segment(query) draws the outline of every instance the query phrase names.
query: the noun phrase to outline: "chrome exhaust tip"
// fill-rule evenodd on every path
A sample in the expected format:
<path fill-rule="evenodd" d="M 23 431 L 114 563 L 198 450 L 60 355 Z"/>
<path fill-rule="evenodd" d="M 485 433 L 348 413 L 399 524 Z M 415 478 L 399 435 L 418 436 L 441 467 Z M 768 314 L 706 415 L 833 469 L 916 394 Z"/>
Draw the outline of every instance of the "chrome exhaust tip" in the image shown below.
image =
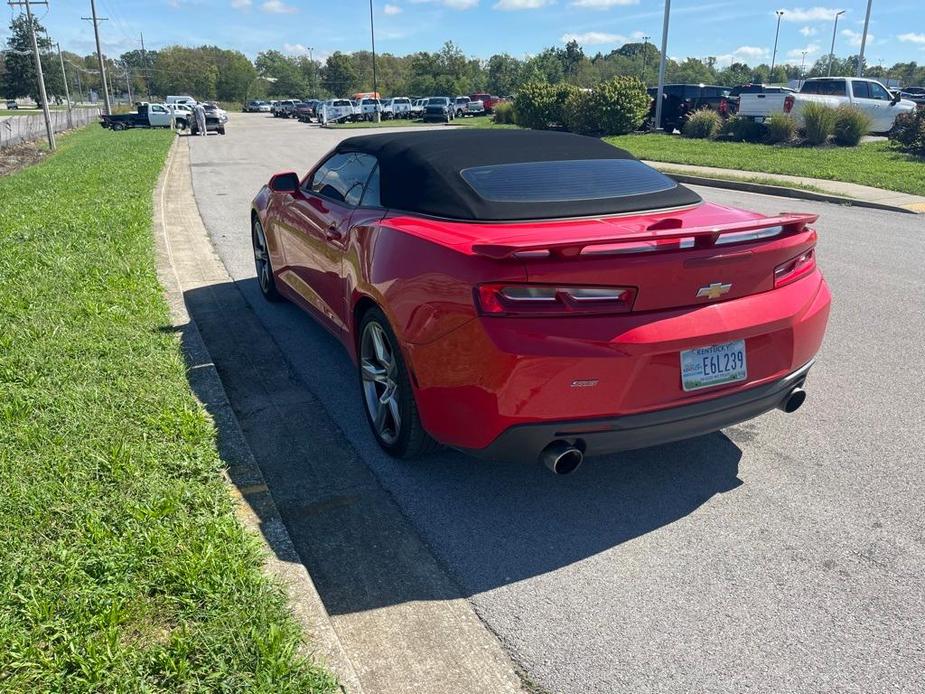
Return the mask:
<path fill-rule="evenodd" d="M 794 412 L 800 408 L 805 401 L 807 396 L 806 391 L 799 387 L 794 387 L 778 406 L 779 409 L 789 414 Z"/>
<path fill-rule="evenodd" d="M 556 440 L 549 444 L 540 454 L 539 459 L 549 470 L 558 475 L 566 475 L 572 473 L 581 465 L 584 456 L 582 451 L 576 447 L 563 440 Z"/>

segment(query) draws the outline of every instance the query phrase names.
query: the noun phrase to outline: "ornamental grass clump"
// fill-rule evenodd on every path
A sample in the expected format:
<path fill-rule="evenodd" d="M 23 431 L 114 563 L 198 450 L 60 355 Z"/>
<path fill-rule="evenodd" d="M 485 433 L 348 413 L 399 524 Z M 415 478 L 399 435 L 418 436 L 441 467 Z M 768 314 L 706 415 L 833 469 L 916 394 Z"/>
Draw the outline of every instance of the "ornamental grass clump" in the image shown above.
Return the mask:
<path fill-rule="evenodd" d="M 683 126 L 682 131 L 682 136 L 694 139 L 711 139 L 715 137 L 720 130 L 722 123 L 721 118 L 717 112 L 709 108 L 705 108 L 692 113 L 687 121 Z"/>
<path fill-rule="evenodd" d="M 834 132 L 837 119 L 836 109 L 819 103 L 809 102 L 802 111 L 806 141 L 812 145 L 820 145 L 825 144 Z"/>
<path fill-rule="evenodd" d="M 795 139 L 797 132 L 796 122 L 787 114 L 781 113 L 774 113 L 768 119 L 766 123 L 767 134 L 766 138 L 769 144 L 788 143 Z"/>
<path fill-rule="evenodd" d="M 837 107 L 833 134 L 836 144 L 844 146 L 856 146 L 860 143 L 862 138 L 872 128 L 872 118 L 855 106 L 845 104 Z"/>

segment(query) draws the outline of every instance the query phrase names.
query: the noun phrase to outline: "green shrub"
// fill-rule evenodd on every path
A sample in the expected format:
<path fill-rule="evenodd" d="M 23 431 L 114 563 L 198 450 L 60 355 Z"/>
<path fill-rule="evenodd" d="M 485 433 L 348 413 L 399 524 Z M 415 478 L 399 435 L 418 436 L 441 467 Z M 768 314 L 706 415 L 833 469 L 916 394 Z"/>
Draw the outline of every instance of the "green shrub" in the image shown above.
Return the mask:
<path fill-rule="evenodd" d="M 837 116 L 835 109 L 826 105 L 813 102 L 809 102 L 803 109 L 802 114 L 804 122 L 804 129 L 807 141 L 813 145 L 820 145 L 826 143 L 828 139 L 834 132 Z"/>
<path fill-rule="evenodd" d="M 855 106 L 845 104 L 836 108 L 836 118 L 833 132 L 835 143 L 844 146 L 857 146 L 865 134 L 869 132 L 872 126 L 872 118 Z"/>
<path fill-rule="evenodd" d="M 766 122 L 766 134 L 768 143 L 784 143 L 792 141 L 795 137 L 797 132 L 796 124 L 792 118 L 787 114 L 781 113 L 775 113 L 770 116 Z"/>
<path fill-rule="evenodd" d="M 649 109 L 650 100 L 643 82 L 635 77 L 620 76 L 599 84 L 591 91 L 584 91 L 574 88 L 567 101 L 564 116 L 564 124 L 569 130 L 580 134 L 597 136 L 626 134 L 639 128 Z"/>
<path fill-rule="evenodd" d="M 765 128 L 760 124 L 751 119 L 735 116 L 728 119 L 721 127 L 720 134 L 734 141 L 757 142 L 761 140 L 765 134 Z"/>
<path fill-rule="evenodd" d="M 894 125 L 889 134 L 889 138 L 894 148 L 907 153 L 925 156 L 925 109 L 920 108 L 913 112 L 900 114 L 896 119 Z"/>
<path fill-rule="evenodd" d="M 496 124 L 510 124 L 514 123 L 514 107 L 512 103 L 508 102 L 498 102 L 493 109 L 493 119 Z"/>
<path fill-rule="evenodd" d="M 722 122 L 718 113 L 711 109 L 705 108 L 692 113 L 682 127 L 682 135 L 687 138 L 704 139 L 714 138 L 721 128 Z"/>
<path fill-rule="evenodd" d="M 519 91 L 514 104 L 514 122 L 524 127 L 535 129 L 546 129 L 564 126 L 564 107 L 567 101 L 578 89 L 572 85 L 562 83 L 554 85 L 539 82 L 525 84 Z"/>

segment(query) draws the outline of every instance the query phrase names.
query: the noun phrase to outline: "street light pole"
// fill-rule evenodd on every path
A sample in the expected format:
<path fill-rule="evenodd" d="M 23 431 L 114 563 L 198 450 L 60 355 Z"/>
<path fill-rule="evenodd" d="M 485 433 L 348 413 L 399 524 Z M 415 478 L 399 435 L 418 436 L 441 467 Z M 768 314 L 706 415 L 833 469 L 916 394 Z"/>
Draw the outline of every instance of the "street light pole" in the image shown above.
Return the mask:
<path fill-rule="evenodd" d="M 642 78 L 643 82 L 647 81 L 646 80 L 647 56 L 647 51 L 648 41 L 651 37 L 647 35 L 643 36 L 644 41 L 643 52 Z"/>
<path fill-rule="evenodd" d="M 831 76 L 832 67 L 834 58 L 834 48 L 835 44 L 838 20 L 841 15 L 845 13 L 845 10 L 840 10 L 835 15 L 831 45 L 828 65 L 827 76 Z"/>
<path fill-rule="evenodd" d="M 857 68 L 856 77 L 862 77 L 863 73 L 864 57 L 870 17 L 872 4 L 872 0 L 868 0 L 864 25 L 862 36 Z"/>
<path fill-rule="evenodd" d="M 777 15 L 777 23 L 772 57 L 771 70 L 772 74 L 776 63 L 776 56 L 778 44 L 779 33 L 782 16 L 784 15 L 784 10 L 779 10 L 774 13 Z"/>
<path fill-rule="evenodd" d="M 662 107 L 667 55 L 666 57 L 667 47 L 670 12 L 670 0 L 665 0 L 664 9 L 663 29 L 661 45 L 661 50 L 656 98 L 656 108 L 654 129 L 658 130 L 662 130 Z"/>
<path fill-rule="evenodd" d="M 802 88 L 805 72 L 805 58 L 808 52 L 804 50 L 802 52 L 800 76 L 799 86 L 800 90 Z"/>
<path fill-rule="evenodd" d="M 372 0 L 369 0 L 372 52 L 373 87 L 374 97 L 376 104 L 374 109 L 375 113 L 374 119 L 376 123 L 380 122 L 379 99 L 377 84 L 375 41 L 373 10 L 373 4 Z"/>
<path fill-rule="evenodd" d="M 311 82 L 312 98 L 317 98 L 316 87 L 316 66 L 313 59 L 313 47 L 308 47 L 310 62 L 312 70 L 311 77 Z"/>

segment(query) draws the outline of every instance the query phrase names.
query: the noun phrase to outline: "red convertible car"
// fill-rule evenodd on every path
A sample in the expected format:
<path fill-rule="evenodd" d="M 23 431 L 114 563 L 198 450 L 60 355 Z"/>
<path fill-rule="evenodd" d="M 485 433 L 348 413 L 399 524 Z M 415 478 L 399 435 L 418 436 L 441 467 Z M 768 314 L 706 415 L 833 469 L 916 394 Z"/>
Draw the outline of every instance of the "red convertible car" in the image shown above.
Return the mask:
<path fill-rule="evenodd" d="M 816 264 L 814 215 L 785 213 L 772 217 L 704 202 L 696 193 L 601 140 L 562 133 L 531 131 L 439 130 L 346 138 L 302 178 L 292 172 L 275 174 L 252 201 L 251 226 L 258 281 L 267 300 L 287 298 L 305 309 L 340 339 L 357 364 L 359 384 L 371 428 L 383 449 L 396 457 L 414 457 L 442 443 L 490 459 L 540 459 L 556 472 L 570 472 L 588 455 L 649 446 L 711 432 L 778 408 L 791 413 L 803 403 L 805 379 L 824 336 L 830 305 L 830 292 Z"/>

